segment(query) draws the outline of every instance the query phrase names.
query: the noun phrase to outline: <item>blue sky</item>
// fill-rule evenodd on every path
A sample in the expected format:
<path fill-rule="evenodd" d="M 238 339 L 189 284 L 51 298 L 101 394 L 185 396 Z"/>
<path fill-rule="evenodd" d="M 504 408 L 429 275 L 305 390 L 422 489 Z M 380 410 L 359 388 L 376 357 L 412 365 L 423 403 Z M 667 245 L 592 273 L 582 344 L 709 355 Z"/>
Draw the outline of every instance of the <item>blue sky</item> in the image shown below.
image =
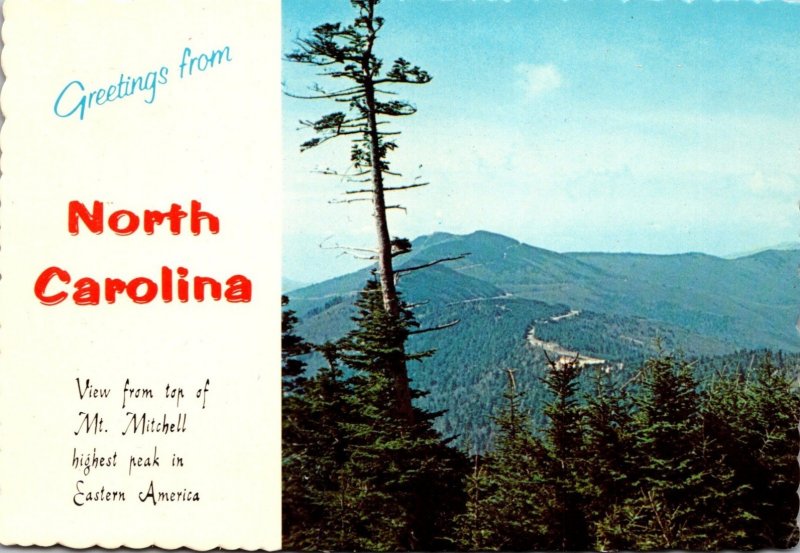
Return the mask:
<path fill-rule="evenodd" d="M 389 61 L 401 56 L 427 69 L 434 77 L 430 84 L 399 90 L 420 111 L 396 122 L 399 148 L 392 156 L 393 167 L 411 180 L 418 176 L 432 185 L 396 196 L 409 210 L 391 214 L 391 234 L 410 238 L 437 231 L 466 233 L 481 229 L 502 233 L 534 245 L 558 251 L 630 251 L 656 253 L 695 251 L 724 255 L 799 239 L 800 223 L 800 4 L 696 1 L 577 2 L 517 0 L 383 0 L 378 10 L 386 18 L 378 53 Z M 297 130 L 297 121 L 333 110 L 330 104 L 284 98 L 284 276 L 310 282 L 352 270 L 364 264 L 318 244 L 370 247 L 374 241 L 369 207 L 365 204 L 328 204 L 341 196 L 345 184 L 312 172 L 319 168 L 348 169 L 347 140 L 300 154 L 298 146 L 309 134 Z M 283 3 L 283 51 L 292 51 L 292 41 L 322 22 L 347 21 L 352 14 L 346 0 L 290 0 Z M 284 63 L 284 88 L 298 93 L 317 80 L 310 69 Z"/>

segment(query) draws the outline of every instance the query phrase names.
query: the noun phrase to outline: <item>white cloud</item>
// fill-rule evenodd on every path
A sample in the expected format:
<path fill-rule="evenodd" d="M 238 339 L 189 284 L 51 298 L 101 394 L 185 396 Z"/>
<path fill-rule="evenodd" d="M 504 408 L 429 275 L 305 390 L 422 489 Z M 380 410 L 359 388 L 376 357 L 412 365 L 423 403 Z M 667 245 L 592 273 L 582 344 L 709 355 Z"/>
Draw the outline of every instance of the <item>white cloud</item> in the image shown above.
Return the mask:
<path fill-rule="evenodd" d="M 521 83 L 529 98 L 535 98 L 560 87 L 563 82 L 563 78 L 557 67 L 552 64 L 538 65 L 524 63 L 516 65 L 515 71 L 521 76 Z"/>
<path fill-rule="evenodd" d="M 787 194 L 796 192 L 798 188 L 798 180 L 796 176 L 789 174 L 772 172 L 765 175 L 762 171 L 758 170 L 747 178 L 746 184 L 749 190 L 756 193 L 773 194 Z"/>

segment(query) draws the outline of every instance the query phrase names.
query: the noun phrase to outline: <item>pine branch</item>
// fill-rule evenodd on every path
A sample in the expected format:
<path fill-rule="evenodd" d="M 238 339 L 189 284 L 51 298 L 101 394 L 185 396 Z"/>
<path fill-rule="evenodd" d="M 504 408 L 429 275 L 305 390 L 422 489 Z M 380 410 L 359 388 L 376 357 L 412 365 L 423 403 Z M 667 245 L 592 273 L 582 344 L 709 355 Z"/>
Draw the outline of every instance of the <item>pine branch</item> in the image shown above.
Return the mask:
<path fill-rule="evenodd" d="M 374 256 L 377 256 L 378 252 L 374 250 L 365 248 L 346 246 L 336 244 L 332 246 L 326 246 L 324 242 L 319 244 L 320 249 L 333 250 L 343 250 L 349 252 L 363 252 L 368 253 L 372 255 L 372 257 L 360 257 L 360 259 L 374 259 Z"/>
<path fill-rule="evenodd" d="M 349 199 L 339 200 L 333 199 L 328 201 L 329 204 L 346 204 L 358 202 L 367 202 L 372 200 L 369 198 L 351 198 L 353 199 Z"/>
<path fill-rule="evenodd" d="M 543 348 L 542 351 L 550 367 L 555 371 L 556 365 L 555 361 L 552 360 L 548 354 L 546 349 Z"/>
<path fill-rule="evenodd" d="M 408 185 L 399 186 L 391 187 L 384 187 L 384 192 L 405 190 L 415 188 L 426 186 L 430 184 L 428 181 L 424 183 L 420 183 Z M 360 189 L 358 190 L 354 190 L 346 191 L 345 194 L 373 193 L 373 189 Z"/>
<path fill-rule="evenodd" d="M 409 331 L 409 335 L 413 335 L 426 333 L 441 330 L 457 325 L 460 321 L 460 319 L 456 319 L 456 320 L 446 323 L 432 327 L 421 329 Z"/>
<path fill-rule="evenodd" d="M 323 92 L 313 95 L 302 95 L 284 90 L 283 94 L 291 98 L 308 100 L 340 98 L 347 95 L 348 99 L 353 99 L 355 92 L 330 92 L 332 93 Z M 354 97 L 356 98 L 360 97 L 362 95 L 358 95 Z"/>
<path fill-rule="evenodd" d="M 417 266 L 400 268 L 395 271 L 395 275 L 400 275 L 430 267 L 444 262 L 454 261 L 463 259 L 470 254 L 468 253 L 464 253 L 456 256 L 442 258 L 426 263 Z"/>

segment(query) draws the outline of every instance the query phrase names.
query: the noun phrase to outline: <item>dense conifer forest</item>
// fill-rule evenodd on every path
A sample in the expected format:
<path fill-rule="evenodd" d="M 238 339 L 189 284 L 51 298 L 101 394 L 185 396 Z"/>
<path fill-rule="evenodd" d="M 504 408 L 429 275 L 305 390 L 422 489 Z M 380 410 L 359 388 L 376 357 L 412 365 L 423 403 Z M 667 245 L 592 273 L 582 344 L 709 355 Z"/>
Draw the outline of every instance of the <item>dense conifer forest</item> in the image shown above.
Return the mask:
<path fill-rule="evenodd" d="M 375 11 L 381 0 L 351 0 L 352 22 L 320 24 L 298 40 L 285 61 L 311 68 L 323 81 L 289 97 L 322 101 L 338 109 L 300 124 L 314 135 L 300 145 L 302 151 L 342 139 L 350 146 L 347 170 L 323 169 L 345 186 L 343 203 L 369 202 L 375 235 L 374 248 L 336 246 L 373 262 L 363 270 L 293 292 L 283 299 L 283 548 L 289 550 L 721 550 L 785 549 L 797 544 L 800 357 L 797 353 L 796 288 L 784 284 L 796 275 L 797 260 L 792 252 L 767 252 L 730 260 L 699 254 L 668 256 L 590 253 L 558 254 L 482 230 L 466 236 L 437 233 L 412 240 L 390 234 L 388 212 L 403 208 L 394 194 L 429 184 L 404 178 L 388 161 L 398 144 L 392 121 L 415 114 L 416 106 L 398 97 L 398 89 L 430 83 L 431 74 L 401 57 L 385 65 L 375 47 L 386 21 Z"/>
<path fill-rule="evenodd" d="M 339 342 L 311 346 L 293 332 L 296 319 L 290 310 L 284 311 L 284 547 L 290 549 L 379 550 L 526 550 L 781 549 L 797 545 L 798 429 L 798 355 L 784 356 L 762 351 L 688 361 L 666 353 L 645 360 L 627 380 L 618 379 L 608 367 L 584 367 L 567 358 L 546 363 L 543 383 L 521 384 L 520 370 L 508 369 L 500 410 L 492 422 L 494 443 L 480 455 L 468 443 L 458 448 L 431 426 L 437 414 L 417 408 L 412 423 L 391 410 L 392 384 L 386 369 L 397 354 L 420 360 L 431 352 L 407 352 L 398 346 L 417 324 L 408 310 L 397 324 L 380 307 L 379 285 L 372 280 L 359 299 L 355 329 Z M 543 421 L 536 423 L 521 402 L 531 392 L 542 399 Z M 314 348 L 327 361 L 309 378 L 301 356 Z"/>

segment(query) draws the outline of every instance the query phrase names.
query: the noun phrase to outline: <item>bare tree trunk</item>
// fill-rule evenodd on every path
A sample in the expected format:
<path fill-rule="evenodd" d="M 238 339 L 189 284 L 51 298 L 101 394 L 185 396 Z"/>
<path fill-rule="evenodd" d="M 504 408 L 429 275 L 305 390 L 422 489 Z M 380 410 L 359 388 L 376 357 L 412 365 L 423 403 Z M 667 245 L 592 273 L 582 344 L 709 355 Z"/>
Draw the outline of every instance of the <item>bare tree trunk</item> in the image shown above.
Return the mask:
<path fill-rule="evenodd" d="M 373 207 L 373 214 L 378 242 L 377 247 L 379 275 L 384 309 L 392 318 L 399 319 L 400 307 L 396 288 L 392 257 L 392 247 L 388 228 L 387 213 L 384 195 L 382 156 L 377 121 L 377 112 L 371 62 L 372 47 L 375 34 L 372 25 L 373 14 L 371 4 L 368 21 L 370 36 L 362 65 L 364 76 L 364 87 L 370 145 L 370 153 Z M 390 368 L 393 374 L 397 413 L 410 422 L 414 421 L 410 387 L 405 360 L 402 355 L 395 366 Z"/>
<path fill-rule="evenodd" d="M 397 295 L 392 262 L 391 241 L 388 229 L 387 214 L 384 193 L 382 158 L 377 120 L 377 112 L 371 55 L 376 32 L 373 26 L 374 15 L 373 10 L 374 6 L 370 2 L 367 21 L 369 37 L 362 64 L 362 69 L 364 77 L 364 88 L 370 146 L 370 155 L 373 204 L 373 214 L 378 242 L 377 246 L 379 270 L 384 308 L 393 317 L 399 316 L 399 303 Z"/>
<path fill-rule="evenodd" d="M 396 287 L 392 259 L 391 241 L 388 230 L 387 214 L 385 204 L 379 140 L 376 119 L 374 91 L 372 82 L 368 79 L 365 85 L 365 94 L 368 113 L 368 118 L 371 153 L 371 166 L 373 193 L 373 214 L 378 240 L 377 246 L 379 274 L 384 308 L 391 317 L 398 318 L 400 314 L 400 308 Z M 413 421 L 413 414 L 409 381 L 405 361 L 401 358 L 395 367 L 391 367 L 393 375 L 397 409 L 398 414 L 410 421 Z"/>
<path fill-rule="evenodd" d="M 369 128 L 371 155 L 371 174 L 373 193 L 373 215 L 378 241 L 377 246 L 379 270 L 384 308 L 393 317 L 399 316 L 399 303 L 396 288 L 392 261 L 391 240 L 389 235 L 384 192 L 383 175 L 381 165 L 380 147 L 376 121 L 374 91 L 372 83 L 368 82 L 365 86 Z"/>

